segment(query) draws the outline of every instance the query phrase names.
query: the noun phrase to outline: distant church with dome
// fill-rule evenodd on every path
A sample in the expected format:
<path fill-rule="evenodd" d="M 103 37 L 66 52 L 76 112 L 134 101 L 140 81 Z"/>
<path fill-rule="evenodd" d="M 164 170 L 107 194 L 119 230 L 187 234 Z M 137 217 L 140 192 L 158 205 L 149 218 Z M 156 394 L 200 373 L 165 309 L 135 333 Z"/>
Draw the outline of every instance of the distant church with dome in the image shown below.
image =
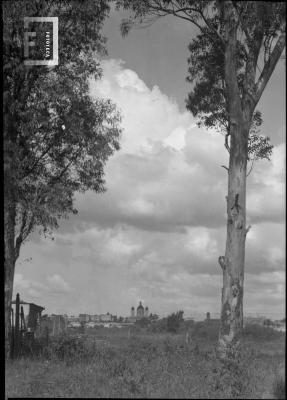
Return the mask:
<path fill-rule="evenodd" d="M 135 322 L 143 318 L 148 318 L 149 316 L 149 310 L 147 306 L 144 308 L 141 301 L 140 300 L 139 305 L 136 310 L 136 315 L 135 312 L 135 308 L 131 306 L 131 310 L 130 317 L 128 317 L 128 321 L 131 322 Z"/>

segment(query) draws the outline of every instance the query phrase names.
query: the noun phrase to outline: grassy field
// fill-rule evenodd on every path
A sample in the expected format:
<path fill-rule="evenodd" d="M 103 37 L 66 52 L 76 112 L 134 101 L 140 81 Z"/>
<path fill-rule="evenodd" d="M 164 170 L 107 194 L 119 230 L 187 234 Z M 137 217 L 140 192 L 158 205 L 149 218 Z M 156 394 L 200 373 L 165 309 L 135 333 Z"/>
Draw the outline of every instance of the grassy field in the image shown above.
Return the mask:
<path fill-rule="evenodd" d="M 196 324 L 190 332 L 190 342 L 186 343 L 184 329 L 177 334 L 149 332 L 144 329 L 131 330 L 129 335 L 128 329 L 93 329 L 81 334 L 74 332 L 52 341 L 42 347 L 40 354 L 6 362 L 6 397 L 66 397 L 167 398 L 285 398 L 283 392 L 285 386 L 279 377 L 285 364 L 285 334 L 258 327 L 245 328 L 244 347 L 241 360 L 235 365 L 224 365 L 217 359 L 215 349 L 217 334 L 217 329 L 208 328 L 202 324 Z"/>

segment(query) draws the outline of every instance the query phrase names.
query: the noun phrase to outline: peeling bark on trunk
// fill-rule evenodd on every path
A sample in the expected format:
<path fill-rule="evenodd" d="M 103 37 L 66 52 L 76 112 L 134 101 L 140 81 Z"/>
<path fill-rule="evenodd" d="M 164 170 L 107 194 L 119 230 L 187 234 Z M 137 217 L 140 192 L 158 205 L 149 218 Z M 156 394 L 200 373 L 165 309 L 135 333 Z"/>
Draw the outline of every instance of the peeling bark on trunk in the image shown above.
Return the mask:
<path fill-rule="evenodd" d="M 227 212 L 228 217 L 227 222 L 227 236 L 225 257 L 219 257 L 219 263 L 222 268 L 223 274 L 223 284 L 221 306 L 221 322 L 219 338 L 219 350 L 221 358 L 236 359 L 239 351 L 240 338 L 242 333 L 243 323 L 243 293 L 245 250 L 246 228 L 246 176 L 247 154 L 248 126 L 243 122 L 231 127 L 232 135 L 230 154 L 228 185 Z"/>

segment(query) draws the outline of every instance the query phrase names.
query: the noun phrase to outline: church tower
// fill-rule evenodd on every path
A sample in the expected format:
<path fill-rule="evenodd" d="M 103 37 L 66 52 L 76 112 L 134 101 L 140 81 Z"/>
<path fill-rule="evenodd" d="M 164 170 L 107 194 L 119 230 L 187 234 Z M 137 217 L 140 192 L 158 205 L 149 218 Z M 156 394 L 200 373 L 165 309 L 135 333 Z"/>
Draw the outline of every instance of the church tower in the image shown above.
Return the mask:
<path fill-rule="evenodd" d="M 147 319 L 149 315 L 149 311 L 147 306 L 146 305 L 144 315 Z"/>
<path fill-rule="evenodd" d="M 137 318 L 141 319 L 142 318 L 144 317 L 144 306 L 143 308 L 142 304 L 140 300 L 139 306 L 137 308 Z"/>
<path fill-rule="evenodd" d="M 131 317 L 135 317 L 135 311 L 134 307 L 131 307 Z"/>

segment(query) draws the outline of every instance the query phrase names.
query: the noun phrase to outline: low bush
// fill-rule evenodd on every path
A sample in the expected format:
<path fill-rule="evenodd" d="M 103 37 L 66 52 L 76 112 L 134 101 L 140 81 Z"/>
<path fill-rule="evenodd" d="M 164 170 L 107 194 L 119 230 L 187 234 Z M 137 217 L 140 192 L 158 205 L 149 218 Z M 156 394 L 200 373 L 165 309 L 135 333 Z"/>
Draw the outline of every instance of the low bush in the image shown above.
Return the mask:
<path fill-rule="evenodd" d="M 220 322 L 219 320 L 209 320 L 211 321 L 207 321 L 195 322 L 190 330 L 191 332 L 192 337 L 199 338 L 208 339 L 214 341 L 218 339 L 219 328 Z"/>
<path fill-rule="evenodd" d="M 275 330 L 269 327 L 256 324 L 247 324 L 244 328 L 243 333 L 244 337 L 259 340 L 274 340 L 282 338 L 283 333 Z"/>
<path fill-rule="evenodd" d="M 175 313 L 173 313 L 168 316 L 167 319 L 166 323 L 167 331 L 172 333 L 176 333 L 179 329 L 180 327 L 183 323 L 183 311 L 178 311 Z"/>
<path fill-rule="evenodd" d="M 164 318 L 157 320 L 158 321 L 152 323 L 148 328 L 148 331 L 154 333 L 159 333 L 166 332 L 167 330 L 167 319 L 165 318 Z"/>

